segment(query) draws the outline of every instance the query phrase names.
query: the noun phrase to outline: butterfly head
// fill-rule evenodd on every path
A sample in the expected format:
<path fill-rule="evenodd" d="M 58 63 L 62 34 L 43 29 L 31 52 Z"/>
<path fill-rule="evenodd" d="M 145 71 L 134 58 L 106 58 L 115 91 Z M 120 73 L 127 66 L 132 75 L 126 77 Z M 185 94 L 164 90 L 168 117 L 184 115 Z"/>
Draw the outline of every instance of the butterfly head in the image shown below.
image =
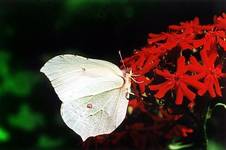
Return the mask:
<path fill-rule="evenodd" d="M 122 70 L 124 78 L 132 78 L 133 75 L 132 70 L 131 68 L 127 68 Z"/>

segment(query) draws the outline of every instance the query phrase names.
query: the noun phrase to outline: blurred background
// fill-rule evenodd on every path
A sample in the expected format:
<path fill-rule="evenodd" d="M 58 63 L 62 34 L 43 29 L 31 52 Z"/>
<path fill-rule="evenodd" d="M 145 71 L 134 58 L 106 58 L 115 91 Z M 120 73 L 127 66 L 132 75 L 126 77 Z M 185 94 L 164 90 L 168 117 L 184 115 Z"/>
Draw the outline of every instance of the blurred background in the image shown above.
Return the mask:
<path fill-rule="evenodd" d="M 82 55 L 88 57 L 102 59 L 110 61 L 118 65 L 120 60 L 117 50 L 121 50 L 123 57 L 131 55 L 134 49 L 138 49 L 146 45 L 148 33 L 159 33 L 167 30 L 167 26 L 173 24 L 178 24 L 182 21 L 191 20 L 196 16 L 200 18 L 201 24 L 211 24 L 214 16 L 226 11 L 226 0 L 207 1 L 203 0 L 180 0 L 175 1 L 159 0 L 98 0 L 94 1 L 86 0 L 18 0 L 12 1 L 0 0 L 0 150 L 21 149 L 82 149 L 82 142 L 80 137 L 67 127 L 63 122 L 60 115 L 60 107 L 61 103 L 50 84 L 47 78 L 39 72 L 40 69 L 45 62 L 52 57 L 61 54 L 69 53 Z M 213 118 L 209 120 L 207 126 L 209 141 L 208 150 L 223 150 L 226 145 L 226 131 L 225 123 L 226 112 L 223 108 L 219 108 L 213 111 Z"/>

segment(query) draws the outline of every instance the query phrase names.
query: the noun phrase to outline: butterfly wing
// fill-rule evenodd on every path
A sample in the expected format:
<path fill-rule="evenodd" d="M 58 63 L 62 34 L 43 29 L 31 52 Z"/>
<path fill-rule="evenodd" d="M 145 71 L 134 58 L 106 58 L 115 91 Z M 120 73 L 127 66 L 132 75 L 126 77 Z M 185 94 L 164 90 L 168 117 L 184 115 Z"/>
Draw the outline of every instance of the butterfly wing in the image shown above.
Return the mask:
<path fill-rule="evenodd" d="M 107 61 L 96 59 L 88 59 L 91 61 L 99 64 L 100 65 L 104 66 L 111 69 L 112 70 L 117 74 L 121 76 L 123 76 L 123 74 L 121 70 L 115 65 Z"/>
<path fill-rule="evenodd" d="M 119 88 L 101 93 L 96 95 L 84 97 L 73 101 L 62 104 L 61 109 L 61 114 L 64 121 L 67 125 L 70 128 L 82 137 L 84 142 L 88 137 L 93 136 L 104 134 L 108 134 L 115 130 L 121 123 L 125 119 L 128 104 L 128 100 L 126 98 L 126 90 L 122 88 Z"/>
<path fill-rule="evenodd" d="M 68 55 L 60 55 L 55 57 L 51 59 L 41 68 L 41 72 L 43 72 L 49 79 L 60 99 L 60 100 L 64 102 L 71 101 L 87 96 L 94 95 L 116 88 L 121 88 L 124 82 L 122 77 L 123 75 L 122 71 L 115 65 L 109 62 L 95 59 L 89 59 L 80 56 L 67 54 Z"/>

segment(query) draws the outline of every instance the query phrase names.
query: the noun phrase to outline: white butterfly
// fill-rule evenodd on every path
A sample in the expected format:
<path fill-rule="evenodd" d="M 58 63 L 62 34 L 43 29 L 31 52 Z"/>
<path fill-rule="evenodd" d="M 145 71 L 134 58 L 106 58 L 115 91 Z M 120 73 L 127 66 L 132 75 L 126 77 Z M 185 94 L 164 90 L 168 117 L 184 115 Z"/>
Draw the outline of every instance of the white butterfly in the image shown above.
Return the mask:
<path fill-rule="evenodd" d="M 128 103 L 128 93 L 130 93 L 132 70 L 128 73 L 123 70 L 121 70 L 115 65 L 109 62 L 101 60 L 95 59 L 89 59 L 76 55 L 65 54 L 57 56 L 51 59 L 41 68 L 41 72 L 43 72 L 49 79 L 60 99 L 63 102 L 61 108 L 61 115 L 66 125 L 80 135 L 84 142 L 88 137 L 95 136 L 103 134 L 108 134 L 112 132 L 121 124 L 124 119 L 126 115 Z"/>

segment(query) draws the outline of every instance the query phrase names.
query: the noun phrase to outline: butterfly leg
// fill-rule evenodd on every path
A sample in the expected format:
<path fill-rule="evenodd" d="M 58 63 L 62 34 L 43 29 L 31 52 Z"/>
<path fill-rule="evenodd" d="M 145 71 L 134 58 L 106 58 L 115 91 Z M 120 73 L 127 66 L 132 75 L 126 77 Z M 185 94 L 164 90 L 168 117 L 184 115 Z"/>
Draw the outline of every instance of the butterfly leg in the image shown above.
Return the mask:
<path fill-rule="evenodd" d="M 129 99 L 130 95 L 136 95 L 131 91 L 130 87 L 127 91 L 126 96 L 127 99 Z"/>

